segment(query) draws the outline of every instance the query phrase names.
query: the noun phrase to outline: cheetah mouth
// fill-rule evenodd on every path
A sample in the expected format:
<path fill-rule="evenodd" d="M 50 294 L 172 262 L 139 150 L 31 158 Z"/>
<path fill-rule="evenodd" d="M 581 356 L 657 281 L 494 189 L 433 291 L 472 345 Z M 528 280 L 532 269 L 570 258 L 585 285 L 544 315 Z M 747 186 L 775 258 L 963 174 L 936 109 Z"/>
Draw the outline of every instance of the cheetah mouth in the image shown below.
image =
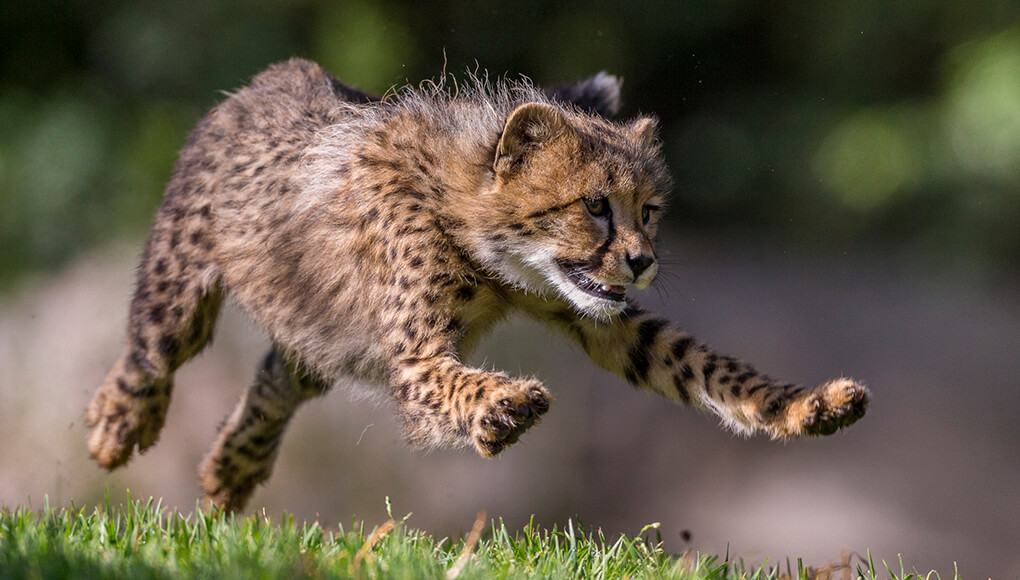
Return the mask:
<path fill-rule="evenodd" d="M 595 281 L 582 273 L 576 268 L 563 263 L 559 263 L 560 270 L 578 289 L 587 294 L 599 298 L 614 301 L 624 301 L 626 297 L 626 287 L 618 285 L 603 284 Z"/>

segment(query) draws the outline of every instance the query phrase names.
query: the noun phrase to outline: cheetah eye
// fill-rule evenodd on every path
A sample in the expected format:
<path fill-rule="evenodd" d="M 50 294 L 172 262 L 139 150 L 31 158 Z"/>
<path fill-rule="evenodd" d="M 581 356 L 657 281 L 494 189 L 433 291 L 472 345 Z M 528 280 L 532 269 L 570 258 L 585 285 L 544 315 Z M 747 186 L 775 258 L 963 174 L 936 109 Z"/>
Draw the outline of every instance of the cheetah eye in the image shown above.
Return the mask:
<path fill-rule="evenodd" d="M 648 205 L 644 205 L 642 208 L 642 222 L 645 226 L 649 223 L 651 216 L 652 212 L 658 210 L 659 208 L 658 206 Z"/>
<path fill-rule="evenodd" d="M 607 198 L 604 197 L 592 200 L 583 200 L 588 211 L 592 216 L 599 217 L 604 217 L 610 213 L 610 207 Z"/>

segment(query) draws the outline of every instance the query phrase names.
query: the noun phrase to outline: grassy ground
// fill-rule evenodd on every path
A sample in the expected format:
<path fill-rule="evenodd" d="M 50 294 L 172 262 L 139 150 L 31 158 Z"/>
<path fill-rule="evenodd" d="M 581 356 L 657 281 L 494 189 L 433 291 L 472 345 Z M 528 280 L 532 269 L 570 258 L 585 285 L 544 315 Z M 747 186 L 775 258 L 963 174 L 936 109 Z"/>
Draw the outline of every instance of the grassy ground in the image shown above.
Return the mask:
<path fill-rule="evenodd" d="M 539 529 L 532 524 L 514 533 L 498 522 L 487 523 L 482 513 L 467 537 L 437 539 L 392 519 L 373 529 L 359 523 L 327 531 L 317 523 L 296 524 L 293 517 L 270 518 L 264 514 L 239 518 L 201 512 L 187 516 L 165 509 L 151 499 L 148 503 L 130 502 L 122 509 L 102 505 L 90 513 L 80 508 L 31 510 L 22 508 L 0 510 L 0 578 L 176 578 L 180 577 L 253 578 L 633 578 L 730 579 L 885 577 L 906 580 L 913 577 L 902 572 L 878 574 L 873 564 L 841 569 L 806 569 L 798 565 L 748 567 L 714 556 L 670 555 L 661 550 L 655 525 L 646 527 L 637 537 L 605 538 L 601 531 L 591 534 L 570 521 L 564 529 Z"/>

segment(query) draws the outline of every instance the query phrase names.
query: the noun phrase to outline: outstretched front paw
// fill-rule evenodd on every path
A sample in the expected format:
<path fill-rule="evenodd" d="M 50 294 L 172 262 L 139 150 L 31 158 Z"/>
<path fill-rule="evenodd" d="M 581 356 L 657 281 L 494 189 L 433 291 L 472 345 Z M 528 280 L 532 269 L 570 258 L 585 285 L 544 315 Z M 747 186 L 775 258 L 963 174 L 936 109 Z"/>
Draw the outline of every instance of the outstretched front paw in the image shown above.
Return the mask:
<path fill-rule="evenodd" d="M 477 451 L 484 457 L 495 456 L 508 446 L 516 442 L 523 433 L 537 422 L 548 409 L 552 397 L 539 381 L 531 380 L 513 382 L 505 388 L 496 389 L 486 398 L 477 403 L 485 406 L 477 414 L 472 429 L 472 438 Z"/>
<path fill-rule="evenodd" d="M 865 387 L 850 379 L 842 378 L 825 383 L 792 404 L 788 409 L 786 425 L 790 436 L 806 436 L 829 435 L 852 424 L 864 415 L 869 401 L 869 393 Z"/>

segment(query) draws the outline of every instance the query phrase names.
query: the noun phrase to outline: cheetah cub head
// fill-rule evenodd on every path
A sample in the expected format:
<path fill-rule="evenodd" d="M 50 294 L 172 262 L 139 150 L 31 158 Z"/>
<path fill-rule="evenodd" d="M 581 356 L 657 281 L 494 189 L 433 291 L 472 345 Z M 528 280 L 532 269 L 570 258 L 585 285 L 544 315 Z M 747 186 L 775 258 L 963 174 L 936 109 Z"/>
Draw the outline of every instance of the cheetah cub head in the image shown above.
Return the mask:
<path fill-rule="evenodd" d="M 559 294 L 583 314 L 599 318 L 613 317 L 625 310 L 628 286 L 643 290 L 657 275 L 658 265 L 653 244 L 671 181 L 656 136 L 656 121 L 645 116 L 621 125 L 542 102 L 519 105 L 508 117 L 497 145 L 494 163 L 495 185 L 489 208 L 495 210 L 488 221 L 483 245 L 499 273 L 510 283 L 530 291 Z"/>

